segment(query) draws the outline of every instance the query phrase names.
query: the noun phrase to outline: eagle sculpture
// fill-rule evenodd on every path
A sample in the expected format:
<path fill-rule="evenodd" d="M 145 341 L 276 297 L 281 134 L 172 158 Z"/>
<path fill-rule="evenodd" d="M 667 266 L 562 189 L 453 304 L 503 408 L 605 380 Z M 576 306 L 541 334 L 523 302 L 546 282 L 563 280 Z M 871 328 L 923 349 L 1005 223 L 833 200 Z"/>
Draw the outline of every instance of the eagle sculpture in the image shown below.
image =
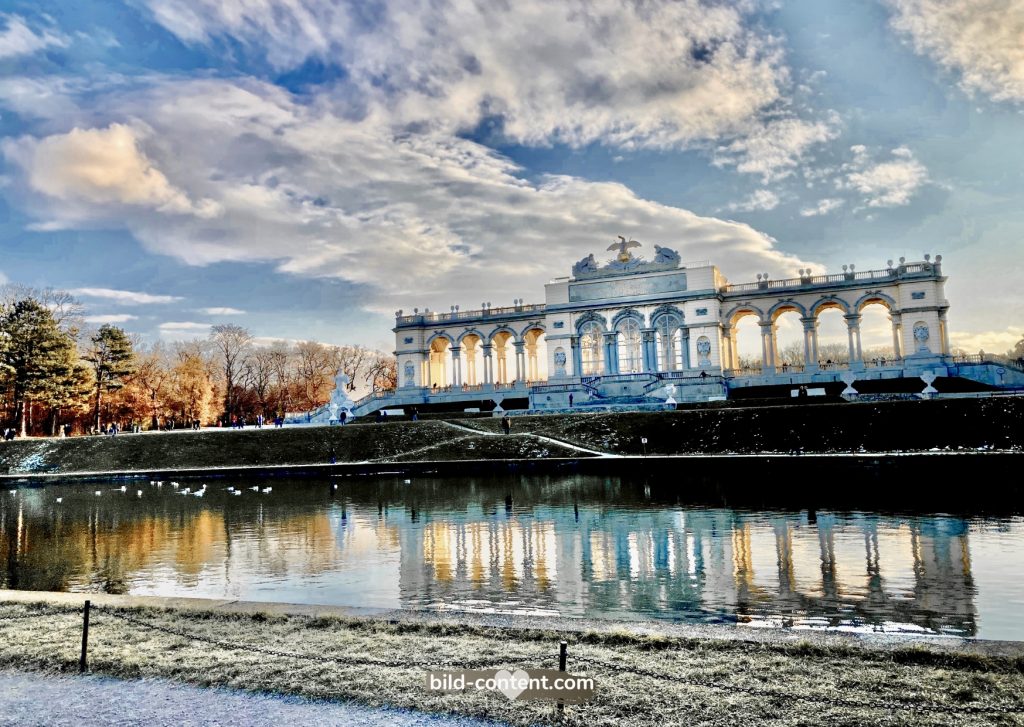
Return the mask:
<path fill-rule="evenodd" d="M 628 249 L 635 248 L 642 246 L 639 242 L 632 239 L 628 240 L 623 235 L 617 235 L 619 241 L 611 244 L 607 249 L 609 251 L 618 251 L 618 260 L 621 262 L 628 262 L 632 256 Z"/>

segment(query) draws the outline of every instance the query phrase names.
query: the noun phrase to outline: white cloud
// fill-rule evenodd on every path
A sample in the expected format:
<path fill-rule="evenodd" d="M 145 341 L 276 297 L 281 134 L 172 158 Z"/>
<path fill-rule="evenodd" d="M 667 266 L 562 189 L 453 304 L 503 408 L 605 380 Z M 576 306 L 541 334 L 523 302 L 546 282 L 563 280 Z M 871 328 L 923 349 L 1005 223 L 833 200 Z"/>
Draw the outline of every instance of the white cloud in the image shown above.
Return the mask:
<path fill-rule="evenodd" d="M 271 261 L 287 273 L 338 278 L 367 286 L 365 304 L 381 311 L 424 304 L 435 308 L 540 295 L 542 283 L 588 253 L 602 251 L 616 234 L 630 234 L 643 242 L 678 248 L 684 259 L 713 259 L 728 275 L 741 278 L 762 271 L 788 275 L 810 263 L 779 251 L 773 239 L 743 224 L 706 217 L 639 197 L 622 184 L 551 175 L 528 181 L 514 164 L 481 144 L 440 132 L 412 133 L 385 125 L 375 113 L 356 121 L 336 114 L 326 103 L 298 103 L 279 88 L 254 82 L 201 81 L 158 83 L 145 92 L 104 99 L 106 111 L 137 120 L 151 130 L 153 158 L 189 199 L 212 199 L 224 212 L 211 219 L 186 214 L 169 217 L 147 206 L 90 207 L 97 224 L 126 226 L 146 248 L 197 265 L 235 261 Z M 38 194 L 27 205 L 41 218 L 74 225 L 81 214 Z"/>
<path fill-rule="evenodd" d="M 35 32 L 21 16 L 13 14 L 0 14 L 0 18 L 4 23 L 6 27 L 0 31 L 0 59 L 33 54 L 48 47 L 65 47 L 69 44 L 67 38 L 54 30 L 45 28 Z"/>
<path fill-rule="evenodd" d="M 226 36 L 263 55 L 279 69 L 293 68 L 312 58 L 343 66 L 347 75 L 336 100 L 351 115 L 380 114 L 388 124 L 451 133 L 473 129 L 484 121 L 498 120 L 494 131 L 514 142 L 535 146 L 557 142 L 579 147 L 594 142 L 621 147 L 678 147 L 730 139 L 747 140 L 722 151 L 723 164 L 738 165 L 741 171 L 771 176 L 791 168 L 810 146 L 830 137 L 831 124 L 790 119 L 786 96 L 792 85 L 778 38 L 762 31 L 751 17 L 759 8 L 756 2 L 709 3 L 698 0 L 652 0 L 642 3 L 602 0 L 488 2 L 396 0 L 375 5 L 371 13 L 362 0 L 264 0 L 145 0 L 156 20 L 187 43 L 208 43 Z"/>
<path fill-rule="evenodd" d="M 164 304 L 182 300 L 182 297 L 167 295 L 157 295 L 141 292 L 104 288 L 77 288 L 70 291 L 74 295 L 87 298 L 95 298 L 107 300 L 117 304 Z"/>
<path fill-rule="evenodd" d="M 167 340 L 178 340 L 199 338 L 207 336 L 211 328 L 211 324 L 188 321 L 168 321 L 158 325 L 160 337 Z"/>
<path fill-rule="evenodd" d="M 904 146 L 891 150 L 892 160 L 881 162 L 872 160 L 868 151 L 863 145 L 856 145 L 850 148 L 854 155 L 853 161 L 844 166 L 845 176 L 836 183 L 839 188 L 855 190 L 863 195 L 864 201 L 868 207 L 889 207 L 906 205 L 922 185 L 928 181 L 927 168 L 916 159 L 911 151 Z"/>
<path fill-rule="evenodd" d="M 734 166 L 738 172 L 760 175 L 765 182 L 784 178 L 791 175 L 807 152 L 813 147 L 835 138 L 838 134 L 838 117 L 832 116 L 829 121 L 810 122 L 794 118 L 774 120 L 752 130 L 747 134 L 725 145 L 720 146 L 715 152 L 714 164 L 719 167 Z"/>
<path fill-rule="evenodd" d="M 825 215 L 839 208 L 844 204 L 844 200 L 837 198 L 825 198 L 818 201 L 815 206 L 801 209 L 800 216 L 807 217 Z"/>
<path fill-rule="evenodd" d="M 75 128 L 66 134 L 55 134 L 37 141 L 28 137 L 17 141 L 7 140 L 2 147 L 5 154 L 26 169 L 29 184 L 37 191 L 65 202 L 95 204 L 118 204 L 149 207 L 163 213 L 212 217 L 220 212 L 218 205 L 207 198 L 194 204 L 186 194 L 174 186 L 140 149 L 136 132 L 128 126 L 115 123 L 106 128 L 92 129 Z"/>
<path fill-rule="evenodd" d="M 908 36 L 917 53 L 931 57 L 945 68 L 959 73 L 961 86 L 970 93 L 979 92 L 999 101 L 1024 102 L 1024 0 L 886 0 L 893 10 L 892 25 Z"/>
<path fill-rule="evenodd" d="M 731 211 L 766 211 L 771 210 L 778 206 L 780 201 L 778 196 L 772 191 L 765 189 L 758 189 L 753 192 L 746 198 L 738 202 L 730 203 L 726 208 Z"/>
<path fill-rule="evenodd" d="M 127 314 L 103 314 L 99 315 L 93 315 L 85 316 L 84 320 L 88 323 L 99 324 L 105 324 L 124 323 L 132 320 L 136 320 L 138 316 Z"/>
<path fill-rule="evenodd" d="M 240 309 L 229 307 L 209 307 L 205 308 L 201 308 L 196 310 L 207 315 L 217 316 L 240 315 L 245 314 L 246 311 Z"/>

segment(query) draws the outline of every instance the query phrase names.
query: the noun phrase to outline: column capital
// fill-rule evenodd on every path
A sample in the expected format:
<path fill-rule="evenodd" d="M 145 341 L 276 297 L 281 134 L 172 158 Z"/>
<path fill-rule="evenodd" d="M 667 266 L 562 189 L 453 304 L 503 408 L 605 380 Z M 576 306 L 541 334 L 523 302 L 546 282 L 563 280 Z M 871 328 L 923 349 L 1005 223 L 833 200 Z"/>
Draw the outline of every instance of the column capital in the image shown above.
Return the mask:
<path fill-rule="evenodd" d="M 522 352 L 523 349 L 525 345 L 525 341 L 514 341 L 513 344 L 517 352 Z"/>
<path fill-rule="evenodd" d="M 800 319 L 803 324 L 805 331 L 809 331 L 817 329 L 818 324 L 818 319 L 812 316 L 807 317 L 803 317 Z"/>
<path fill-rule="evenodd" d="M 487 343 L 482 344 L 483 355 L 487 357 L 491 357 L 493 350 L 493 344 Z"/>
<path fill-rule="evenodd" d="M 451 353 L 453 357 L 461 354 L 462 347 L 458 345 L 450 346 Z"/>

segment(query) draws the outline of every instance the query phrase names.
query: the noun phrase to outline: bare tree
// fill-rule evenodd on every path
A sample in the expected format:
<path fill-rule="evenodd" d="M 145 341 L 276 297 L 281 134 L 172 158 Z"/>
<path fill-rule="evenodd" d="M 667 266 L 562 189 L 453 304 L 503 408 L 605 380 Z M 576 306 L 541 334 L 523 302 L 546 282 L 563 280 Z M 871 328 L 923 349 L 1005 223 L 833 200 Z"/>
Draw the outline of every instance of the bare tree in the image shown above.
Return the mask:
<path fill-rule="evenodd" d="M 211 328 L 210 339 L 218 353 L 223 376 L 224 392 L 224 410 L 226 422 L 230 422 L 235 410 L 236 387 L 241 369 L 241 365 L 249 351 L 253 337 L 248 330 L 240 326 L 232 324 L 218 324 Z"/>
<path fill-rule="evenodd" d="M 134 380 L 146 395 L 152 429 L 157 429 L 159 425 L 159 413 L 166 395 L 171 377 L 172 363 L 168 352 L 162 343 L 158 341 L 148 350 L 140 352 L 137 369 Z"/>
<path fill-rule="evenodd" d="M 241 380 L 252 392 L 258 403 L 262 414 L 266 415 L 271 392 L 271 386 L 275 370 L 275 356 L 273 350 L 265 347 L 255 347 L 246 358 L 243 364 Z"/>
<path fill-rule="evenodd" d="M 396 389 L 398 381 L 397 362 L 396 356 L 382 352 L 372 352 L 367 365 L 365 380 L 371 391 L 384 391 Z"/>
<path fill-rule="evenodd" d="M 310 410 L 322 405 L 328 401 L 331 383 L 337 369 L 335 351 L 313 340 L 296 343 L 296 374 L 304 405 Z"/>
<path fill-rule="evenodd" d="M 288 412 L 291 401 L 290 389 L 292 381 L 290 366 L 293 356 L 290 345 L 283 341 L 276 341 L 269 347 L 268 352 L 270 363 L 274 378 L 276 392 L 278 414 L 283 416 Z"/>

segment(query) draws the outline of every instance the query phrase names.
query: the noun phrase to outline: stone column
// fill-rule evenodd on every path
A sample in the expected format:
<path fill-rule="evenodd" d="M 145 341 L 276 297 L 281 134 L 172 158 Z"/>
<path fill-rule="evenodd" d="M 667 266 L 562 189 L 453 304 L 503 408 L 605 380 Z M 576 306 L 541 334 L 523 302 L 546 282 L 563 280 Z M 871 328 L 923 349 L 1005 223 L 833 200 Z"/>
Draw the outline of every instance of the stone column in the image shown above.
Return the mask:
<path fill-rule="evenodd" d="M 582 367 L 580 343 L 580 336 L 570 336 L 570 342 L 572 366 L 572 375 L 576 377 L 583 376 Z"/>
<path fill-rule="evenodd" d="M 453 379 L 452 383 L 454 387 L 460 387 L 462 383 L 461 346 L 452 346 L 451 351 L 453 366 Z"/>
<path fill-rule="evenodd" d="M 890 319 L 892 323 L 893 345 L 893 356 L 898 359 L 902 358 L 900 341 L 901 343 L 902 325 L 901 315 L 890 313 Z"/>
<path fill-rule="evenodd" d="M 722 349 L 723 369 L 730 369 L 735 368 L 734 361 L 734 355 L 732 333 L 730 326 L 723 326 L 722 331 Z"/>
<path fill-rule="evenodd" d="M 774 336 L 773 323 L 760 323 L 762 340 L 762 355 L 763 373 L 774 373 L 775 365 Z"/>
<path fill-rule="evenodd" d="M 817 322 L 814 317 L 802 318 L 804 334 L 804 363 L 806 369 L 814 369 L 818 368 L 818 359 Z"/>
<path fill-rule="evenodd" d="M 525 372 L 524 342 L 520 341 L 516 341 L 514 344 L 515 358 L 516 376 L 515 381 L 520 382 L 525 381 L 526 377 Z"/>
<path fill-rule="evenodd" d="M 844 316 L 848 326 L 849 351 L 850 367 L 862 364 L 862 355 L 860 329 L 861 315 L 856 313 Z"/>
<path fill-rule="evenodd" d="M 482 344 L 484 372 L 484 384 L 493 384 L 493 360 L 492 356 L 493 348 L 493 344 Z"/>
<path fill-rule="evenodd" d="M 692 358 L 690 354 L 690 338 L 689 329 L 683 328 L 681 331 L 680 339 L 681 353 L 681 365 L 684 370 L 687 369 L 692 368 Z"/>
<path fill-rule="evenodd" d="M 658 370 L 657 362 L 656 339 L 656 333 L 654 329 L 641 330 L 641 337 L 643 348 L 643 372 L 654 372 Z"/>
<path fill-rule="evenodd" d="M 941 332 L 942 354 L 947 355 L 951 355 L 951 350 L 949 341 L 948 324 L 945 312 L 940 312 L 939 315 L 940 328 Z"/>
<path fill-rule="evenodd" d="M 605 359 L 605 374 L 614 374 L 618 372 L 617 349 L 617 339 L 618 335 L 615 331 L 608 333 L 604 333 Z"/>

